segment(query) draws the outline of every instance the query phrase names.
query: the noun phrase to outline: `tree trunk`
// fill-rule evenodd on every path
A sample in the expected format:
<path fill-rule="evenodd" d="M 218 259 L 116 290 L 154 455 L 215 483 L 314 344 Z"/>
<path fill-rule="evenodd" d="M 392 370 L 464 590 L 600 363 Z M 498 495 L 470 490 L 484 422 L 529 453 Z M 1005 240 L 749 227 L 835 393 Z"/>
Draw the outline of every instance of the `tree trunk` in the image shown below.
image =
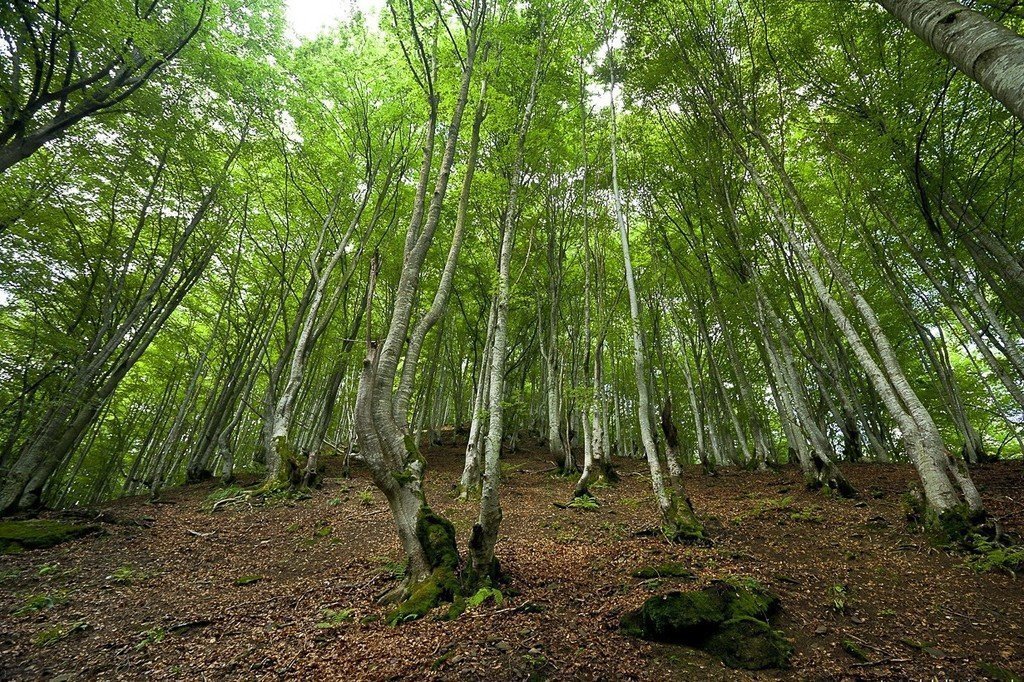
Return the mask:
<path fill-rule="evenodd" d="M 954 0 L 876 0 L 880 5 L 933 49 L 978 83 L 1022 122 L 1024 122 L 1024 37 Z"/>

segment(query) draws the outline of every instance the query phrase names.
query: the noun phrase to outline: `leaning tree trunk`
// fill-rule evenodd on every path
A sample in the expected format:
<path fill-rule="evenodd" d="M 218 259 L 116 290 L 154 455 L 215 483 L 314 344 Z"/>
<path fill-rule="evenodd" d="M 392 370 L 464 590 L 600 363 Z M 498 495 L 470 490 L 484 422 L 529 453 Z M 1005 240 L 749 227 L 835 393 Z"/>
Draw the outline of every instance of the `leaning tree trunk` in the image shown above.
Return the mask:
<path fill-rule="evenodd" d="M 1007 107 L 1012 114 L 1024 123 L 1024 37 L 954 0 L 876 0 L 880 5 L 933 49 L 952 63 Z"/>
<path fill-rule="evenodd" d="M 425 81 L 429 112 L 423 156 L 402 256 L 402 265 L 385 337 L 381 343 L 369 343 L 357 394 L 357 430 L 361 454 L 376 484 L 388 501 L 408 563 L 405 582 L 390 595 L 398 599 L 409 597 L 389 617 L 391 623 L 421 616 L 443 599 L 450 599 L 461 590 L 456 576 L 459 560 L 453 525 L 430 510 L 421 487 L 426 463 L 413 439 L 395 418 L 396 375 L 408 337 L 414 304 L 420 292 L 422 268 L 436 233 L 452 170 L 487 10 L 487 0 L 474 0 L 465 21 L 466 44 L 461 63 L 460 86 L 452 109 L 442 158 L 427 202 L 438 118 L 438 97 L 431 78 Z M 415 48 L 423 65 L 434 62 L 417 35 Z M 416 10 L 410 4 L 407 19 L 417 23 Z"/>

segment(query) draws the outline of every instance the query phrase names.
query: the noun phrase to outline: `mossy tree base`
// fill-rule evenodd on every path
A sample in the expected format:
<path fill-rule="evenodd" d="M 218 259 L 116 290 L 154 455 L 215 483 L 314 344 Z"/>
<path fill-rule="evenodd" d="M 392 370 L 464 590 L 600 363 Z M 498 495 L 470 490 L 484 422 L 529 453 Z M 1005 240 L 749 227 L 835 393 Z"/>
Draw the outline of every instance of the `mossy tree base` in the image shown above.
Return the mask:
<path fill-rule="evenodd" d="M 1019 539 L 1004 534 L 997 521 L 982 510 L 972 510 L 967 504 L 959 504 L 938 513 L 928 506 L 920 490 L 913 490 L 902 497 L 908 522 L 921 530 L 933 546 L 969 553 L 971 562 L 982 570 L 1003 569 L 1014 575 L 1024 569 L 1024 548 Z"/>
<path fill-rule="evenodd" d="M 826 489 L 846 499 L 852 499 L 858 497 L 858 492 L 833 463 L 825 461 L 814 453 L 811 460 L 812 467 L 810 471 L 806 472 L 805 479 L 806 486 L 810 490 Z"/>
<path fill-rule="evenodd" d="M 907 520 L 911 525 L 922 529 L 934 546 L 972 550 L 979 536 L 988 540 L 998 540 L 1002 538 L 1001 533 L 991 518 L 982 510 L 972 510 L 964 503 L 939 512 L 929 507 L 921 491 L 916 489 L 904 495 L 902 499 Z"/>
<path fill-rule="evenodd" d="M 707 651 L 733 667 L 754 670 L 786 667 L 793 648 L 782 633 L 772 628 L 769 619 L 780 611 L 777 597 L 753 581 L 738 582 L 717 582 L 705 590 L 689 592 L 674 592 L 649 598 L 639 610 L 627 614 L 621 621 L 622 630 L 628 634 L 651 640 L 691 646 Z"/>
<path fill-rule="evenodd" d="M 662 531 L 666 539 L 671 543 L 690 544 L 702 544 L 707 542 L 704 527 L 694 511 L 689 499 L 674 495 L 669 510 L 664 515 L 662 527 Z"/>
<path fill-rule="evenodd" d="M 40 519 L 0 522 L 0 554 L 12 554 L 31 549 L 47 548 L 103 530 L 100 526 L 69 523 Z"/>
<path fill-rule="evenodd" d="M 475 585 L 466 586 L 467 575 L 460 575 L 460 559 L 457 547 L 455 529 L 451 522 L 424 505 L 417 516 L 416 533 L 431 571 L 425 578 L 413 582 L 404 589 L 404 598 L 387 617 L 387 622 L 392 625 L 421 618 L 434 609 L 447 602 L 454 603 L 448 617 L 457 616 L 461 611 L 459 604 Z"/>

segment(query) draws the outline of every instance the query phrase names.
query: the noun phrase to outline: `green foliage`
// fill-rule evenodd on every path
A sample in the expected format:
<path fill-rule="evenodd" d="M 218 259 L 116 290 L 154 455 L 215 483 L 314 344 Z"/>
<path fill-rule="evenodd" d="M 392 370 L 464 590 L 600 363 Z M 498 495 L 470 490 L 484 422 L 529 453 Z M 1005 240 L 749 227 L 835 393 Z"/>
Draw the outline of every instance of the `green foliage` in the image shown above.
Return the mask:
<path fill-rule="evenodd" d="M 492 600 L 495 605 L 499 607 L 503 605 L 504 601 L 504 597 L 501 591 L 495 588 L 489 587 L 481 587 L 472 595 L 465 598 L 466 607 L 470 609 L 478 607 L 487 601 Z"/>
<path fill-rule="evenodd" d="M 379 562 L 382 569 L 389 577 L 396 578 L 401 578 L 405 576 L 406 570 L 406 563 L 403 561 L 393 560 L 386 557 L 378 557 L 377 560 Z"/>
<path fill-rule="evenodd" d="M 64 594 L 40 594 L 38 595 L 30 595 L 23 600 L 21 605 L 11 612 L 14 617 L 18 617 L 45 610 L 64 603 L 68 600 Z"/>
<path fill-rule="evenodd" d="M 583 494 L 572 499 L 567 506 L 575 509 L 590 510 L 595 510 L 600 508 L 600 504 L 596 498 L 587 494 Z"/>
<path fill-rule="evenodd" d="M 371 506 L 374 501 L 374 497 L 373 493 L 371 489 L 367 488 L 359 492 L 357 496 L 360 505 L 365 506 Z"/>
<path fill-rule="evenodd" d="M 110 582 L 119 585 L 127 586 L 144 579 L 146 576 L 130 566 L 121 566 L 113 571 L 113 572 L 105 578 Z"/>
<path fill-rule="evenodd" d="M 346 608 L 337 610 L 325 609 L 320 616 L 321 620 L 316 625 L 317 628 L 324 629 L 331 629 L 350 622 L 354 619 L 354 609 Z"/>
<path fill-rule="evenodd" d="M 829 601 L 829 606 L 832 611 L 838 614 L 846 614 L 849 604 L 849 592 L 847 586 L 843 584 L 836 584 L 828 587 L 827 598 Z"/>
<path fill-rule="evenodd" d="M 157 644 L 163 641 L 167 633 L 162 627 L 157 627 L 145 631 L 140 634 L 139 642 L 135 646 L 135 651 L 141 651 L 154 644 Z"/>
<path fill-rule="evenodd" d="M 824 519 L 821 514 L 819 509 L 812 506 L 801 508 L 789 514 L 789 518 L 794 521 L 810 523 L 822 523 Z"/>
<path fill-rule="evenodd" d="M 972 538 L 972 552 L 968 556 L 968 561 L 977 572 L 998 571 L 1004 571 L 1016 577 L 1024 568 L 1024 546 L 1018 545 L 1007 545 L 1001 542 L 994 541 L 976 533 Z"/>

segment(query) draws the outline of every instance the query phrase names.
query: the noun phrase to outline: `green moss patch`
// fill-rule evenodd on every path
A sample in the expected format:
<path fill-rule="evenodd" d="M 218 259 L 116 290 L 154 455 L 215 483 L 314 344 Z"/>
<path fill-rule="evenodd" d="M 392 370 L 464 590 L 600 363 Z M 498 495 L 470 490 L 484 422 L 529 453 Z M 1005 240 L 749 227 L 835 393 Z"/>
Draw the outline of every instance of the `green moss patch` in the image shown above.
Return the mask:
<path fill-rule="evenodd" d="M 0 554 L 10 554 L 32 549 L 46 548 L 101 531 L 101 526 L 69 523 L 39 519 L 22 521 L 0 521 Z"/>
<path fill-rule="evenodd" d="M 444 602 L 451 602 L 462 596 L 463 590 L 457 575 L 460 562 L 456 540 L 455 528 L 451 522 L 435 513 L 424 504 L 417 515 L 416 533 L 424 550 L 427 560 L 433 571 L 427 578 L 412 586 L 408 598 L 387 616 L 387 622 L 392 625 L 420 618 Z"/>
<path fill-rule="evenodd" d="M 417 519 L 417 535 L 424 549 L 428 563 L 435 568 L 446 568 L 453 571 L 458 567 L 459 561 L 455 529 L 452 523 L 446 519 L 436 514 L 428 507 L 424 505 L 420 510 Z"/>
<path fill-rule="evenodd" d="M 646 639 L 690 646 L 708 651 L 732 667 L 754 670 L 785 667 L 792 652 L 792 647 L 781 632 L 773 629 L 767 621 L 779 611 L 778 598 L 753 580 L 718 581 L 702 591 L 674 592 L 649 598 L 641 608 L 626 615 L 620 624 L 626 633 Z"/>
<path fill-rule="evenodd" d="M 718 657 L 730 667 L 752 670 L 786 667 L 793 648 L 783 634 L 764 621 L 745 616 L 725 622 L 707 642 L 705 649 Z"/>
<path fill-rule="evenodd" d="M 633 577 L 644 579 L 677 578 L 692 580 L 697 577 L 689 568 L 678 562 L 666 562 L 641 568 L 633 572 Z"/>
<path fill-rule="evenodd" d="M 435 569 L 428 578 L 416 584 L 412 589 L 410 596 L 388 615 L 387 620 L 388 624 L 393 625 L 421 618 L 434 608 L 443 602 L 452 600 L 459 594 L 460 585 L 452 569 L 444 567 Z"/>

